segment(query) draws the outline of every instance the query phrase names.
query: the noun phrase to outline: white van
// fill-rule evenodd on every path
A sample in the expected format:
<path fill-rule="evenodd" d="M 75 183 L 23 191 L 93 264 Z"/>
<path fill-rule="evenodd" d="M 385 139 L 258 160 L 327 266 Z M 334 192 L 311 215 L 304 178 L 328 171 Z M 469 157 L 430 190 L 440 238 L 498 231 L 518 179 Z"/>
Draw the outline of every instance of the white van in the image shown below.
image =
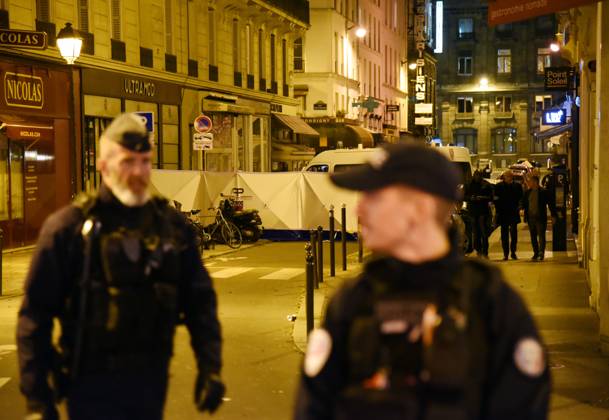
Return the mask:
<path fill-rule="evenodd" d="M 378 149 L 374 148 L 366 149 L 340 149 L 324 151 L 313 157 L 302 171 L 317 172 L 340 172 L 350 168 L 356 166 L 366 163 L 369 159 Z M 452 146 L 443 146 L 435 148 L 456 164 L 463 175 L 463 179 L 464 183 L 468 183 L 471 179 L 473 171 L 472 172 L 471 158 L 468 149 L 464 147 Z"/>

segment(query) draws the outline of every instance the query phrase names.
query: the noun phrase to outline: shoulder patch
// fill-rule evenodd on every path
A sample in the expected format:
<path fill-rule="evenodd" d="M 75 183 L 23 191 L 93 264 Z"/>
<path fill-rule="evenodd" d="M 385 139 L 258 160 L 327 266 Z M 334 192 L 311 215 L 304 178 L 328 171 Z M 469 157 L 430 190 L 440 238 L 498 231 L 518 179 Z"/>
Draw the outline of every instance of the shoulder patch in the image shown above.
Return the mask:
<path fill-rule="evenodd" d="M 309 377 L 314 377 L 318 375 L 325 365 L 330 355 L 332 347 L 332 340 L 330 334 L 324 329 L 319 328 L 312 331 L 309 337 L 304 363 L 304 373 Z"/>
<path fill-rule="evenodd" d="M 527 337 L 519 340 L 515 347 L 514 354 L 514 362 L 516 366 L 521 372 L 527 376 L 534 378 L 541 376 L 544 372 L 546 367 L 544 351 L 539 341 L 532 337 Z"/>

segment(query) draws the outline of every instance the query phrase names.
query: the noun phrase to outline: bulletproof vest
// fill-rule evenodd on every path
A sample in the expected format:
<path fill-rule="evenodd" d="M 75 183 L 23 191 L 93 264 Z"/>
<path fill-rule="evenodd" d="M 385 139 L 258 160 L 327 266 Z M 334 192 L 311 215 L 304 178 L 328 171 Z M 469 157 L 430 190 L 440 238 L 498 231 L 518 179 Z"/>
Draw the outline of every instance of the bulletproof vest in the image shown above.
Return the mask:
<path fill-rule="evenodd" d="M 183 241 L 178 230 L 172 227 L 167 216 L 168 208 L 163 200 L 154 199 L 142 209 L 135 223 L 126 223 L 110 209 L 101 204 L 94 197 L 82 204 L 84 219 L 93 217 L 101 222 L 101 229 L 93 238 L 86 313 L 85 320 L 77 320 L 73 315 L 68 322 L 74 327 L 80 321 L 85 329 L 80 368 L 83 373 L 102 371 L 130 371 L 162 366 L 166 364 L 171 354 L 174 331 L 178 318 L 178 280 L 180 267 L 178 257 Z M 72 308 L 77 308 L 80 289 L 72 298 Z"/>
<path fill-rule="evenodd" d="M 485 369 L 486 347 L 484 318 L 474 311 L 471 300 L 474 286 L 485 280 L 484 272 L 465 261 L 455 273 L 447 274 L 447 280 L 441 287 L 404 290 L 402 285 L 393 284 L 385 278 L 370 278 L 371 292 L 365 302 L 357 310 L 349 331 L 348 356 L 349 385 L 344 390 L 337 412 L 337 419 L 381 418 L 386 419 L 475 419 L 480 407 L 480 391 Z M 474 369 L 474 357 L 478 366 L 479 370 Z"/>

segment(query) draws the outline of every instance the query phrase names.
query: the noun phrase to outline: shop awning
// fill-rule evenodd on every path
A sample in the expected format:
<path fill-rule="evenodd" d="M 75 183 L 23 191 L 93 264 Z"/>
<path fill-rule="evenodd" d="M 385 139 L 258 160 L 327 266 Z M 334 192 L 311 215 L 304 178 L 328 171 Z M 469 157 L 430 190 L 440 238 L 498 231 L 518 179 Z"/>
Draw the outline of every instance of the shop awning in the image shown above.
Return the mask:
<path fill-rule="evenodd" d="M 304 121 L 300 117 L 281 114 L 273 114 L 273 116 L 288 128 L 295 132 L 293 133 L 320 137 L 320 134 Z"/>
<path fill-rule="evenodd" d="M 535 133 L 535 137 L 540 140 L 542 140 L 556 136 L 573 129 L 573 123 L 568 123 L 563 125 L 553 127 L 547 130 L 541 131 Z"/>
<path fill-rule="evenodd" d="M 360 126 L 352 125 L 347 125 L 345 126 L 354 132 L 358 138 L 358 143 L 361 143 L 365 147 L 374 147 L 374 140 L 371 132 L 365 128 Z"/>

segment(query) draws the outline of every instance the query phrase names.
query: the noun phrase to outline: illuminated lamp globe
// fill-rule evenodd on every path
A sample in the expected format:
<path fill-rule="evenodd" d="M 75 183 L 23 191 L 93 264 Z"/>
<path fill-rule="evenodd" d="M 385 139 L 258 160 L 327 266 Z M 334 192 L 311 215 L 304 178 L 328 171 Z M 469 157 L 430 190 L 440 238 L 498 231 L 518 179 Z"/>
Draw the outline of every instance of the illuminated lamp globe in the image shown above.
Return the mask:
<path fill-rule="evenodd" d="M 77 30 L 73 29 L 71 23 L 66 23 L 65 27 L 61 29 L 57 35 L 56 42 L 61 55 L 69 65 L 73 64 L 80 55 L 83 40 L 82 39 Z"/>
<path fill-rule="evenodd" d="M 558 43 L 554 42 L 550 44 L 550 49 L 552 52 L 556 52 L 560 51 L 560 45 Z"/>
<path fill-rule="evenodd" d="M 416 62 L 412 62 L 410 63 L 409 63 L 408 67 L 410 70 L 414 70 L 418 67 L 417 66 Z"/>
<path fill-rule="evenodd" d="M 489 82 L 488 78 L 484 77 L 482 77 L 479 82 L 479 84 L 480 88 L 484 89 L 488 88 L 489 84 Z"/>
<path fill-rule="evenodd" d="M 363 27 L 358 27 L 357 29 L 356 27 L 355 33 L 356 37 L 360 38 L 364 38 L 367 34 L 367 29 Z"/>

